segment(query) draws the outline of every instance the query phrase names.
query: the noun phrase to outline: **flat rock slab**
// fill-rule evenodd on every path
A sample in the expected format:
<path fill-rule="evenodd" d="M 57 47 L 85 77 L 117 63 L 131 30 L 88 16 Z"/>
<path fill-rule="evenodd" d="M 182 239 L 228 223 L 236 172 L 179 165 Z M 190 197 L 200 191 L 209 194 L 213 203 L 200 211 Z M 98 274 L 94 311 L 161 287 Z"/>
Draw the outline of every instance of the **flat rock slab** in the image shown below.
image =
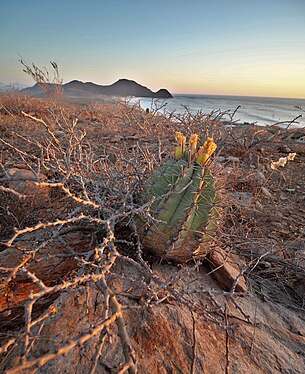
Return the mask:
<path fill-rule="evenodd" d="M 207 258 L 211 267 L 214 270 L 213 274 L 219 283 L 227 289 L 230 290 L 234 284 L 234 283 L 238 278 L 236 285 L 236 291 L 243 292 L 247 292 L 248 288 L 244 276 L 241 275 L 241 271 L 239 267 L 229 256 L 227 252 L 222 249 L 218 248 L 212 251 L 212 252 L 208 254 Z"/>

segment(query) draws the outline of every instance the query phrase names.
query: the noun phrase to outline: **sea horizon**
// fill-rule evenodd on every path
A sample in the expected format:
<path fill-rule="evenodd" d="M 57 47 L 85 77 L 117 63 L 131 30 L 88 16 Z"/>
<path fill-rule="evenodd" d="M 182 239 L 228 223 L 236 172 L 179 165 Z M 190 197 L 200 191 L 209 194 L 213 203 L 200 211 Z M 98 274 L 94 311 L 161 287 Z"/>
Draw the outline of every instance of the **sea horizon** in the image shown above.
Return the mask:
<path fill-rule="evenodd" d="M 301 98 L 299 97 L 291 97 L 273 96 L 269 96 L 251 95 L 231 94 L 225 94 L 205 93 L 175 93 L 171 92 L 173 96 L 173 97 L 178 96 L 186 96 L 190 97 L 191 96 L 208 96 L 227 97 L 239 97 L 248 98 L 273 99 L 301 100 L 305 100 L 305 96 Z"/>
<path fill-rule="evenodd" d="M 188 110 L 193 114 L 199 111 L 208 114 L 218 110 L 222 112 L 230 111 L 231 114 L 238 108 L 233 119 L 239 123 L 251 123 L 262 126 L 273 125 L 280 122 L 285 122 L 279 125 L 284 127 L 297 117 L 299 117 L 296 122 L 290 125 L 290 127 L 301 128 L 305 127 L 305 99 L 297 98 L 287 98 L 271 97 L 251 96 L 229 95 L 191 94 L 173 94 L 173 98 L 156 100 L 149 98 L 133 98 L 131 102 L 138 102 L 143 109 L 155 110 L 157 104 L 162 103 L 160 113 L 167 115 L 173 112 L 178 114 L 182 114 Z"/>

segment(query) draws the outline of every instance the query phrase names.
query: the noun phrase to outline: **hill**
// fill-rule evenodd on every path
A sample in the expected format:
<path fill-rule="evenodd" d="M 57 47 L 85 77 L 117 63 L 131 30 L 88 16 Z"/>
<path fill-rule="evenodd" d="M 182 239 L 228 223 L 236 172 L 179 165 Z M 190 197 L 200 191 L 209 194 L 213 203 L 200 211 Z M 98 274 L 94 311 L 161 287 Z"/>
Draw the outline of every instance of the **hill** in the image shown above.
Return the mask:
<path fill-rule="evenodd" d="M 126 97 L 130 96 L 137 97 L 166 98 L 172 98 L 171 93 L 165 89 L 161 89 L 156 92 L 154 92 L 148 88 L 132 80 L 125 79 L 121 79 L 110 85 L 100 85 L 90 82 L 83 82 L 76 80 L 70 82 L 62 85 L 62 90 L 65 95 L 71 97 L 76 97 L 97 96 L 101 95 L 106 96 L 113 96 Z M 36 84 L 32 87 L 27 88 L 21 91 L 28 94 L 31 96 L 39 97 L 46 96 L 53 92 L 58 85 L 52 84 Z"/>

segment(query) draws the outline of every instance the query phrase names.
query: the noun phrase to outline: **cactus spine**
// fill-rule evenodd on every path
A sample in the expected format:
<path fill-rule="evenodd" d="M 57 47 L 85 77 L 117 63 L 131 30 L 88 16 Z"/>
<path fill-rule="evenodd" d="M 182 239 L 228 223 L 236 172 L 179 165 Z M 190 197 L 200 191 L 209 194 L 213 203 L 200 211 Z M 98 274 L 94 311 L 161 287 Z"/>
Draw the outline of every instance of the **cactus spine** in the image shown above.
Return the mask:
<path fill-rule="evenodd" d="M 192 134 L 186 147 L 186 137 L 179 132 L 175 135 L 178 145 L 176 149 L 176 159 L 166 162 L 149 177 L 143 191 L 143 197 L 144 201 L 155 199 L 151 207 L 151 213 L 159 222 L 148 228 L 143 235 L 143 243 L 146 247 L 162 257 L 172 259 L 178 262 L 185 262 L 191 259 L 204 257 L 208 252 L 211 241 L 211 234 L 215 230 L 219 216 L 217 206 L 219 202 L 219 196 L 216 189 L 216 182 L 210 170 L 205 167 L 209 159 L 216 149 L 216 145 L 211 137 L 197 150 L 198 134 Z"/>

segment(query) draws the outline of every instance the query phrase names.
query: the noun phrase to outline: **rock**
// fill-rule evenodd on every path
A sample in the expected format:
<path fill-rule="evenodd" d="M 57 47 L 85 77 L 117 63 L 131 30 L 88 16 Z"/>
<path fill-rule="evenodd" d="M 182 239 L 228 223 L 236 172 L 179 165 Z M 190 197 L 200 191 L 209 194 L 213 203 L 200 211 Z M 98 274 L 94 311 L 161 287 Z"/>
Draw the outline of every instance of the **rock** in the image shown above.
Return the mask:
<path fill-rule="evenodd" d="M 202 290 L 215 290 L 215 282 L 203 271 L 186 273 L 180 280 L 183 292 L 184 302 L 169 298 L 163 302 L 146 304 L 132 298 L 135 285 L 143 283 L 143 274 L 137 273 L 138 269 L 129 264 L 118 265 L 119 273 L 126 275 L 109 284 L 124 307 L 123 311 L 124 323 L 136 356 L 138 374 L 183 373 L 197 373 L 216 374 L 226 372 L 255 374 L 272 373 L 302 373 L 304 368 L 304 343 L 305 329 L 301 312 L 288 308 L 278 303 L 266 302 L 255 296 L 247 295 L 243 297 L 225 298 L 217 292 L 211 296 Z M 95 287 L 92 281 L 85 285 L 62 293 L 53 303 L 53 314 L 36 328 L 32 328 L 33 336 L 27 360 L 34 360 L 42 357 L 46 358 L 45 364 L 38 369 L 31 368 L 26 372 L 33 372 L 58 374 L 65 373 L 87 373 L 93 363 L 99 340 L 99 334 L 93 336 L 83 344 L 77 344 L 63 355 L 59 355 L 48 361 L 48 356 L 62 347 L 68 347 L 75 337 L 90 333 L 93 327 L 101 323 L 104 312 L 104 300 L 102 294 Z M 95 374 L 103 374 L 119 371 L 125 361 L 117 328 L 114 323 L 108 330 L 111 337 L 106 339 L 95 370 Z M 176 279 L 179 271 L 175 266 L 155 264 L 154 271 L 162 280 Z M 20 357 L 23 346 L 22 338 L 19 347 L 15 347 L 3 362 L 1 369 L 5 371 L 16 364 L 16 358 Z M 224 305 L 226 305 L 228 312 L 225 320 Z M 210 320 L 211 316 L 216 319 L 216 323 Z M 41 325 L 40 335 L 36 335 Z M 186 292 L 191 287 L 191 293 Z M 193 310 L 196 305 L 199 310 Z"/>
<path fill-rule="evenodd" d="M 257 151 L 261 154 L 263 155 L 266 151 L 267 150 L 263 147 L 259 147 L 258 149 L 257 147 Z"/>
<path fill-rule="evenodd" d="M 230 199 L 231 203 L 235 205 L 249 208 L 253 203 L 253 194 L 249 192 L 235 192 L 231 194 Z"/>
<path fill-rule="evenodd" d="M 289 193 L 295 193 L 296 191 L 296 189 L 292 188 L 286 188 L 285 191 Z"/>
<path fill-rule="evenodd" d="M 264 174 L 260 171 L 256 171 L 255 176 L 254 174 L 254 179 L 257 186 L 261 186 L 266 182 L 266 178 Z"/>
<path fill-rule="evenodd" d="M 280 199 L 283 201 L 287 201 L 288 199 L 288 197 L 282 193 L 280 195 Z"/>
<path fill-rule="evenodd" d="M 228 156 L 226 160 L 228 163 L 237 164 L 241 163 L 240 162 L 240 159 L 237 157 L 232 156 Z"/>
<path fill-rule="evenodd" d="M 166 89 L 160 89 L 160 91 L 159 89 L 156 93 L 155 92 L 153 97 L 158 98 L 173 98 L 172 94 Z"/>
<path fill-rule="evenodd" d="M 305 228 L 303 227 L 302 226 L 299 230 L 300 234 L 304 237 L 305 237 Z"/>
<path fill-rule="evenodd" d="M 262 204 L 258 201 L 256 201 L 255 204 L 255 208 L 260 211 L 263 211 L 264 208 Z"/>
<path fill-rule="evenodd" d="M 290 137 L 291 139 L 296 140 L 303 140 L 304 142 L 305 138 L 305 133 L 304 131 L 300 129 L 301 130 L 295 131 L 290 135 Z"/>
<path fill-rule="evenodd" d="M 281 145 L 276 149 L 281 153 L 285 153 L 285 154 L 287 153 L 288 154 L 292 152 L 292 151 L 287 145 L 283 144 Z"/>
<path fill-rule="evenodd" d="M 2 217 L 3 229 L 4 237 L 11 234 L 14 227 L 22 227 L 31 225 L 35 222 L 42 221 L 48 216 L 47 211 L 52 206 L 53 202 L 51 196 L 51 188 L 37 185 L 35 181 L 46 181 L 47 177 L 41 173 L 37 176 L 30 170 L 14 167 L 6 170 L 6 172 L 2 177 L 9 177 L 10 181 L 5 182 L 5 187 L 10 189 L 12 191 L 7 190 L 0 193 L 0 205 L 5 208 L 5 213 Z M 11 191 L 17 192 L 13 194 Z"/>
<path fill-rule="evenodd" d="M 295 291 L 299 297 L 305 301 L 305 277 L 301 277 L 293 283 L 293 286 Z"/>
<path fill-rule="evenodd" d="M 220 163 L 224 163 L 226 160 L 227 159 L 223 156 L 217 156 L 216 161 L 216 162 Z"/>
<path fill-rule="evenodd" d="M 294 262 L 296 265 L 305 269 L 305 241 L 303 240 L 295 243 L 300 246 L 301 249 L 295 251 L 295 255 Z"/>
<path fill-rule="evenodd" d="M 26 195 L 27 198 L 31 200 L 31 205 L 35 207 L 40 206 L 45 207 L 50 198 L 49 191 L 50 193 L 49 187 L 44 187 L 38 186 L 34 181 L 43 181 L 47 179 L 47 177 L 41 173 L 38 174 L 38 180 L 36 175 L 30 170 L 27 170 L 15 168 L 10 168 L 7 172 L 12 181 L 9 182 L 9 188 L 10 188 L 23 195 Z"/>
<path fill-rule="evenodd" d="M 265 187 L 261 187 L 261 191 L 263 194 L 264 195 L 269 198 L 272 198 L 272 195 L 270 191 Z"/>
<path fill-rule="evenodd" d="M 248 290 L 244 276 L 240 276 L 241 271 L 239 267 L 230 257 L 227 252 L 220 248 L 216 248 L 206 256 L 212 269 L 214 270 L 213 275 L 222 286 L 229 291 L 232 287 L 236 279 L 238 279 L 236 286 L 236 291 L 247 292 Z"/>
<path fill-rule="evenodd" d="M 255 153 L 251 153 L 249 156 L 249 161 L 251 169 L 252 168 L 258 168 L 259 166 L 260 160 L 259 155 Z"/>
<path fill-rule="evenodd" d="M 34 273 L 39 278 L 47 285 L 49 285 L 60 279 L 64 278 L 76 268 L 78 263 L 73 255 L 63 258 L 55 255 L 59 253 L 65 254 L 69 254 L 69 250 L 64 247 L 61 240 L 56 240 L 45 245 L 42 250 L 37 252 L 34 256 L 27 261 L 27 267 L 29 271 Z M 14 278 L 9 284 L 4 286 L 0 284 L 0 314 L 10 309 L 14 313 L 17 308 L 22 306 L 27 299 L 30 291 L 37 291 L 39 287 L 19 271 Z M 86 251 L 94 243 L 91 232 L 71 231 L 61 236 L 61 239 L 69 243 L 69 248 L 78 253 Z M 19 264 L 27 257 L 24 251 L 11 247 L 0 252 L 0 267 L 5 268 L 14 268 Z M 44 237 L 42 232 L 38 233 L 28 233 L 24 241 L 15 243 L 17 247 L 32 250 L 34 249 L 36 241 L 42 242 Z M 3 317 L 0 321 L 0 329 L 6 321 Z"/>

